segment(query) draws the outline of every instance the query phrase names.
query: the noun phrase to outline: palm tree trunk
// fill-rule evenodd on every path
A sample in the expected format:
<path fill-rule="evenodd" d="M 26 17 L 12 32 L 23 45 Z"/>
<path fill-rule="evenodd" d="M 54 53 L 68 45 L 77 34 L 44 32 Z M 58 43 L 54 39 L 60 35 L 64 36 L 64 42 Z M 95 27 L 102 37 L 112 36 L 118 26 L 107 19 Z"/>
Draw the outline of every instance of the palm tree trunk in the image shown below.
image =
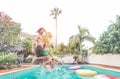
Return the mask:
<path fill-rule="evenodd" d="M 56 26 L 56 44 L 55 48 L 57 49 L 58 45 L 57 47 L 57 15 L 55 20 Z"/>
<path fill-rule="evenodd" d="M 83 53 L 82 50 L 81 40 L 81 38 L 79 42 L 80 48 L 80 54 L 79 52 L 80 58 L 80 62 L 82 62 L 82 57 L 83 59 L 82 54 Z"/>

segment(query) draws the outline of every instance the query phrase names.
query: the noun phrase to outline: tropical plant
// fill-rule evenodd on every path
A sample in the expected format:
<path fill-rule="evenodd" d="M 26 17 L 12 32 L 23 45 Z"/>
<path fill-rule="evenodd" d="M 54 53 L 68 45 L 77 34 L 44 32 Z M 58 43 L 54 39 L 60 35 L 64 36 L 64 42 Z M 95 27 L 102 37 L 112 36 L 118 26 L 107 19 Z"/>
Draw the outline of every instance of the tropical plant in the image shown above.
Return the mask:
<path fill-rule="evenodd" d="M 86 28 L 82 28 L 82 27 L 78 25 L 79 34 L 76 35 L 76 40 L 79 44 L 80 50 L 81 52 L 82 48 L 84 45 L 83 43 L 86 41 L 93 42 L 91 43 L 95 44 L 95 39 L 92 35 L 91 37 L 89 30 Z"/>
<path fill-rule="evenodd" d="M 59 53 L 57 53 L 62 55 L 66 53 L 66 45 L 65 47 L 64 43 L 60 43 L 58 47 Z"/>
<path fill-rule="evenodd" d="M 53 18 L 54 20 L 55 18 L 56 30 L 56 50 L 57 48 L 57 19 L 58 15 L 62 13 L 62 10 L 59 10 L 59 8 L 53 8 L 53 10 L 51 10 L 51 12 L 50 17 L 52 14 Z"/>
<path fill-rule="evenodd" d="M 103 32 L 96 44 L 93 49 L 93 52 L 97 54 L 110 54 L 108 53 L 115 54 L 120 54 L 120 16 L 117 16 L 116 18 L 116 22 L 111 23 L 105 32 Z"/>
<path fill-rule="evenodd" d="M 2 12 L 0 14 L 0 43 L 1 47 L 5 45 L 9 45 L 18 44 L 20 40 L 19 38 L 19 34 L 21 30 L 20 25 L 20 23 L 17 23 L 13 21 L 12 20 L 8 15 Z"/>
<path fill-rule="evenodd" d="M 93 42 L 91 43 L 95 44 L 95 38 L 92 36 L 91 35 L 88 29 L 80 26 L 78 24 L 78 27 L 79 33 L 70 37 L 69 41 L 69 45 L 71 49 L 71 53 L 72 52 L 76 55 L 74 56 L 78 56 L 80 53 L 81 57 L 81 62 L 84 62 L 84 56 L 85 58 L 84 54 L 85 55 L 84 53 L 87 53 L 83 50 L 85 50 L 84 47 L 85 46 L 84 42 L 86 41 Z"/>
<path fill-rule="evenodd" d="M 78 25 L 79 34 L 74 35 L 70 37 L 69 41 L 69 45 L 72 49 L 80 51 L 81 54 L 82 52 L 83 47 L 84 45 L 85 40 L 86 41 L 93 42 L 91 43 L 95 44 L 95 38 L 92 36 L 90 34 L 87 28 L 82 27 Z"/>
<path fill-rule="evenodd" d="M 1 51 L 0 60 L 0 66 L 7 66 L 8 67 L 14 64 L 18 57 L 16 53 L 8 52 L 10 53 L 2 52 Z"/>
<path fill-rule="evenodd" d="M 25 48 L 27 54 L 31 53 L 32 43 L 33 37 L 31 36 L 27 36 L 23 41 L 22 39 L 22 44 Z"/>
<path fill-rule="evenodd" d="M 75 55 L 79 55 L 80 47 L 79 48 L 79 44 L 80 43 L 76 42 L 76 38 L 75 35 L 72 35 L 69 39 L 69 43 L 70 53 Z"/>

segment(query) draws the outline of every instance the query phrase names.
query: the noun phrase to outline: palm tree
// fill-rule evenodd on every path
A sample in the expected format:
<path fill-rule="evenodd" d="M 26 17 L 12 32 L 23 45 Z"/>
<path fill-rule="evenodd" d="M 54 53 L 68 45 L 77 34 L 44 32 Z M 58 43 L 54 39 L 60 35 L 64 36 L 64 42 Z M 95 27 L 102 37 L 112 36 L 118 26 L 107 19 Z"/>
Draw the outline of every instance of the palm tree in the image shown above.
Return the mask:
<path fill-rule="evenodd" d="M 83 51 L 86 49 L 83 49 L 84 45 L 83 42 L 88 41 L 94 43 L 95 43 L 95 39 L 92 35 L 91 37 L 89 30 L 85 28 L 78 25 L 78 29 L 79 33 L 70 37 L 69 40 L 69 45 L 72 49 L 73 51 L 74 49 L 74 55 L 76 53 L 78 57 L 78 54 L 82 55 L 81 56 L 81 62 L 85 62 L 84 61 L 85 58 L 84 58 L 86 54 L 86 51 Z M 75 52 L 76 49 L 77 52 Z M 79 54 L 79 52 L 80 52 L 80 53 Z"/>
<path fill-rule="evenodd" d="M 55 46 L 57 50 L 57 16 L 62 13 L 61 9 L 60 11 L 59 8 L 53 8 L 53 10 L 51 10 L 51 12 L 50 17 L 52 14 L 53 18 L 54 20 L 55 18 L 56 30 L 56 46 Z"/>
<path fill-rule="evenodd" d="M 76 35 L 76 40 L 79 44 L 80 49 L 79 47 L 81 58 L 81 62 L 85 62 L 84 59 L 86 58 L 83 58 L 87 56 L 85 56 L 86 54 L 85 55 L 86 51 L 85 53 L 83 47 L 84 46 L 83 42 L 88 41 L 94 44 L 95 44 L 95 38 L 94 37 L 90 35 L 90 33 L 88 29 L 80 26 L 78 25 L 79 34 Z"/>
<path fill-rule="evenodd" d="M 78 25 L 79 34 L 76 35 L 76 41 L 80 42 L 79 43 L 80 49 L 81 52 L 83 45 L 84 47 L 83 43 L 84 41 L 88 41 L 93 43 L 94 45 L 95 43 L 95 38 L 94 37 L 90 35 L 90 33 L 88 29 L 80 26 Z"/>

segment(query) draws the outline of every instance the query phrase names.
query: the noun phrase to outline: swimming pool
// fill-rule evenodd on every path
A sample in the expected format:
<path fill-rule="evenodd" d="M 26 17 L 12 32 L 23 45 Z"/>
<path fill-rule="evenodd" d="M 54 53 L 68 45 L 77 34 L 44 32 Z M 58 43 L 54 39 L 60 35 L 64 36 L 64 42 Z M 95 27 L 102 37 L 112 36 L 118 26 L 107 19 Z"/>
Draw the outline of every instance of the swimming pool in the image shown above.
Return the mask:
<path fill-rule="evenodd" d="M 54 69 L 51 71 L 45 71 L 47 70 L 43 67 L 38 66 L 30 68 L 20 71 L 7 74 L 3 75 L 0 75 L 0 79 L 94 79 L 91 77 L 85 77 L 76 75 L 75 71 L 73 70 L 71 70 L 68 68 L 74 65 L 65 65 L 64 67 L 60 66 L 58 66 L 56 65 Z M 81 65 L 82 69 L 89 69 L 94 70 L 98 72 L 98 74 L 105 74 L 113 76 L 120 77 L 120 72 L 109 70 L 95 67 L 91 66 L 83 65 Z"/>

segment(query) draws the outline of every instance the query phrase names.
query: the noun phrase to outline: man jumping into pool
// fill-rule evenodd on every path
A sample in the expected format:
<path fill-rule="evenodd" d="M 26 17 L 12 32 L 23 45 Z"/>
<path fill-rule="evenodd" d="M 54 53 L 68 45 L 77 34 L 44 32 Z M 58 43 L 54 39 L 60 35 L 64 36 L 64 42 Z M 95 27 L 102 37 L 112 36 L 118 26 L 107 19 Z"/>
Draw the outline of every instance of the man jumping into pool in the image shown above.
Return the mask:
<path fill-rule="evenodd" d="M 37 32 L 38 32 L 38 34 L 34 39 L 33 43 L 32 44 L 32 53 L 35 53 L 36 56 L 33 57 L 32 63 L 34 63 L 35 60 L 38 60 L 36 59 L 40 57 L 41 59 L 48 58 L 48 56 L 45 56 L 43 55 L 44 51 L 43 46 L 44 42 L 43 39 L 43 35 L 46 34 L 46 30 L 42 27 L 40 28 L 39 28 Z"/>

